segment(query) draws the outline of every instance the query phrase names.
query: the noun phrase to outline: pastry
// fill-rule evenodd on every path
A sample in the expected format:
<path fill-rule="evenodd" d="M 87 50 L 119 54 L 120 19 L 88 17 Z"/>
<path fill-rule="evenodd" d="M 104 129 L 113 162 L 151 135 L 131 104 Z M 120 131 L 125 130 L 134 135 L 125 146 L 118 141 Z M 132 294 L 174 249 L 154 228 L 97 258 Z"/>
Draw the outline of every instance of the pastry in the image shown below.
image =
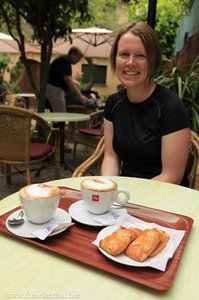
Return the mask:
<path fill-rule="evenodd" d="M 130 228 L 120 227 L 114 232 L 110 235 L 101 240 L 100 240 L 99 244 L 100 248 L 101 248 L 110 254 L 114 256 L 121 254 L 134 239 L 137 238 L 138 234 L 135 229 L 136 228 Z"/>
<path fill-rule="evenodd" d="M 134 241 L 130 243 L 125 252 L 126 255 L 131 258 L 137 261 L 142 262 L 152 253 L 159 243 L 162 237 L 162 234 L 156 230 L 154 229 L 147 229 L 142 232 Z"/>
<path fill-rule="evenodd" d="M 161 233 L 162 237 L 159 243 L 152 253 L 148 256 L 150 257 L 153 257 L 159 253 L 166 245 L 170 237 L 166 232 L 158 229 L 154 229 Z"/>

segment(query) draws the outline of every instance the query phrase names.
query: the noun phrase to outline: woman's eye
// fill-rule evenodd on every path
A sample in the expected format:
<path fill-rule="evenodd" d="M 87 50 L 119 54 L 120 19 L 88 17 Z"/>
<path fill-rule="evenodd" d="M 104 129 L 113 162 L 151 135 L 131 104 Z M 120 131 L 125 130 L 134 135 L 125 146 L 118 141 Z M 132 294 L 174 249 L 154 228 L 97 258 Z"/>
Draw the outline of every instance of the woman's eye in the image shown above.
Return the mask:
<path fill-rule="evenodd" d="M 140 58 L 145 58 L 145 55 L 142 53 L 138 53 L 136 56 Z"/>
<path fill-rule="evenodd" d="M 124 52 L 123 53 L 119 53 L 119 56 L 122 57 L 127 57 L 128 55 L 128 53 Z"/>

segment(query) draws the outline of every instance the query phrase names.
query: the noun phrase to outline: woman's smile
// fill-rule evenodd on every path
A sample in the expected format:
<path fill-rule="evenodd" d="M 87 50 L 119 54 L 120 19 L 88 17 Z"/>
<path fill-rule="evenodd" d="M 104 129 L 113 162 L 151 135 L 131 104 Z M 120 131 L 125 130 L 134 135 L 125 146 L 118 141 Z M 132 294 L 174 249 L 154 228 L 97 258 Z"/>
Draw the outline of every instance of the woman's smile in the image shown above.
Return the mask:
<path fill-rule="evenodd" d="M 141 84 L 141 85 L 148 80 L 148 64 L 144 46 L 140 38 L 132 33 L 127 33 L 120 38 L 118 45 L 118 49 L 116 59 L 116 73 L 118 77 L 121 81 L 126 87 L 134 87 Z"/>

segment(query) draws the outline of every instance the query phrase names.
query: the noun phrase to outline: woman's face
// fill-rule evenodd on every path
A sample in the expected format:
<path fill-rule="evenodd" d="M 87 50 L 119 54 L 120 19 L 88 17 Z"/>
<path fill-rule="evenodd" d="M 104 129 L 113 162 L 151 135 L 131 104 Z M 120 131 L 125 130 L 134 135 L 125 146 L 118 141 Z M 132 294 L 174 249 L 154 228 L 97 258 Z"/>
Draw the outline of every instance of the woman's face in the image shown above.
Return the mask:
<path fill-rule="evenodd" d="M 138 87 L 144 84 L 148 79 L 148 64 L 146 52 L 143 44 L 141 39 L 137 36 L 129 32 L 121 37 L 118 43 L 118 49 L 116 57 L 116 74 L 121 82 L 128 88 L 131 87 Z"/>

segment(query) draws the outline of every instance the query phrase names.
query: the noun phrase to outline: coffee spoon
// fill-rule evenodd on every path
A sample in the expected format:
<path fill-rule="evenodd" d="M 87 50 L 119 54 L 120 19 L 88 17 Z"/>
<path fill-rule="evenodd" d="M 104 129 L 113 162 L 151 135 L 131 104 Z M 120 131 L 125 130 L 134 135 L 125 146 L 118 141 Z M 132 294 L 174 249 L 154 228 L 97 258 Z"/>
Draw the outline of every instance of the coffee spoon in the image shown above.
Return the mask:
<path fill-rule="evenodd" d="M 24 219 L 23 218 L 24 214 L 23 210 L 21 210 L 18 216 L 15 218 L 8 219 L 8 224 L 11 225 L 19 225 L 23 223 L 24 223 Z"/>

